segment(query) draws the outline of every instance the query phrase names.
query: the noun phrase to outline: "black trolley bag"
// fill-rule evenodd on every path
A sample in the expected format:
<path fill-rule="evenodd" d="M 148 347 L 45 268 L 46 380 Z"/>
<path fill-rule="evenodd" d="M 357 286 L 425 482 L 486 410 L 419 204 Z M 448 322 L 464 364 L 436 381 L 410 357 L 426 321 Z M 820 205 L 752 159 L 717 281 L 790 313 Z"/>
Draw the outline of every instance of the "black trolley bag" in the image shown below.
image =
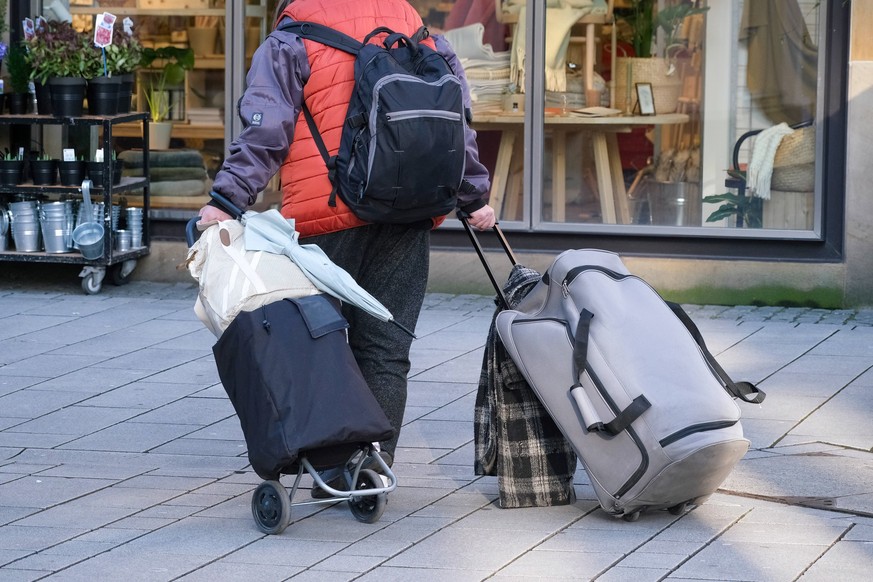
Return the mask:
<path fill-rule="evenodd" d="M 252 512 L 258 529 L 269 534 L 280 534 L 290 523 L 291 503 L 305 470 L 331 497 L 310 503 L 327 503 L 346 498 L 355 518 L 368 524 L 378 521 L 385 509 L 387 493 L 396 487 L 397 479 L 373 448 L 374 443 L 392 438 L 394 430 L 363 377 L 347 341 L 348 322 L 340 312 L 340 301 L 324 294 L 279 300 L 237 315 L 214 344 L 213 351 L 220 379 L 240 422 L 251 467 L 264 481 L 253 493 Z M 337 474 L 342 474 L 349 491 L 336 489 L 325 483 Z M 279 480 L 282 474 L 296 474 L 296 479 L 289 494 Z M 196 219 L 188 222 L 187 237 L 189 247 L 193 244 Z M 378 467 L 384 478 L 372 469 L 364 468 L 365 462 Z"/>
<path fill-rule="evenodd" d="M 765 394 L 748 382 L 734 382 L 709 352 L 697 327 L 678 304 L 665 302 L 645 281 L 629 273 L 617 254 L 600 250 L 565 250 L 552 263 L 537 284 L 516 307 L 496 314 L 496 329 L 505 348 L 583 464 L 602 509 L 632 522 L 645 510 L 666 509 L 677 515 L 705 501 L 719 486 L 748 449 L 749 441 L 744 438 L 736 399 L 759 404 Z M 499 288 L 472 229 L 463 222 L 499 295 Z"/>

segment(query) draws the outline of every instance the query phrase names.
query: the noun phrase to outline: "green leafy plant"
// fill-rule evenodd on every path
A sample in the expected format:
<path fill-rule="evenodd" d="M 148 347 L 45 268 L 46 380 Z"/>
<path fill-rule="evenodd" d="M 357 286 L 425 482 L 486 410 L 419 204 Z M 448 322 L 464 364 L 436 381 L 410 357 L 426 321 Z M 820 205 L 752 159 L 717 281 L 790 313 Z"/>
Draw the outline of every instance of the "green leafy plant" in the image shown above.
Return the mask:
<path fill-rule="evenodd" d="M 706 196 L 701 200 L 706 203 L 721 205 L 706 218 L 706 222 L 717 222 L 721 220 L 736 217 L 739 226 L 744 226 L 750 228 L 762 228 L 762 199 L 751 197 L 745 195 L 741 196 L 737 193 L 727 192 L 721 194 Z M 728 170 L 728 174 L 735 178 L 745 180 L 745 173 L 740 171 Z"/>
<path fill-rule="evenodd" d="M 668 51 L 673 47 L 677 46 L 677 34 L 685 18 L 692 15 L 704 13 L 710 8 L 706 7 L 698 7 L 692 2 L 683 0 L 656 11 L 656 0 L 631 0 L 629 9 L 620 18 L 625 39 L 633 46 L 635 56 L 642 58 L 648 58 L 653 56 L 653 46 L 657 30 L 663 31 L 665 45 Z"/>
<path fill-rule="evenodd" d="M 105 48 L 106 68 L 109 74 L 114 75 L 130 74 L 139 68 L 143 58 L 143 48 L 136 33 L 128 35 L 116 21 L 116 26 L 113 35 L 113 43 Z"/>
<path fill-rule="evenodd" d="M 26 58 L 26 49 L 21 43 L 12 43 L 9 48 L 6 58 L 6 65 L 9 76 L 9 80 L 10 88 L 13 93 L 28 93 L 29 89 L 29 82 L 31 78 L 32 69 Z"/>
<path fill-rule="evenodd" d="M 145 69 L 151 68 L 155 69 L 154 74 L 150 75 L 145 93 L 146 100 L 152 121 L 156 122 L 165 121 L 170 111 L 170 105 L 165 89 L 184 83 L 185 71 L 192 69 L 195 61 L 193 49 L 168 46 L 156 48 L 144 48 L 142 54 L 141 67 Z"/>
<path fill-rule="evenodd" d="M 26 42 L 27 49 L 26 59 L 32 70 L 30 78 L 44 85 L 50 77 L 75 77 L 92 78 L 102 74 L 102 55 L 100 50 L 92 44 L 90 35 L 76 31 L 71 23 L 63 21 L 48 21 L 44 27 L 37 30 L 32 39 Z"/>
<path fill-rule="evenodd" d="M 2 156 L 2 160 L 7 161 L 20 161 L 22 158 L 17 154 L 13 153 L 7 149 L 6 150 Z"/>

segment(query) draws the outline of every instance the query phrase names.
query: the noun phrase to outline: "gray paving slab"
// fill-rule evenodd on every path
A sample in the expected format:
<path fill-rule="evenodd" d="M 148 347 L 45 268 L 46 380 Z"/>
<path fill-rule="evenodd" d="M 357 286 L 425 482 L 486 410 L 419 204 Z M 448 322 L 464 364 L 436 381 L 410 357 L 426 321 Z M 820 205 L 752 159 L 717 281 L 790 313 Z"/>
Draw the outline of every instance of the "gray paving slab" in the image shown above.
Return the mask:
<path fill-rule="evenodd" d="M 322 580 L 627 580 L 867 580 L 873 531 L 873 487 L 869 483 L 873 378 L 873 318 L 861 312 L 752 307 L 686 306 L 715 353 L 736 378 L 757 380 L 769 395 L 762 407 L 742 405 L 744 428 L 754 447 L 709 502 L 680 517 L 654 511 L 629 524 L 598 509 L 587 475 L 580 469 L 575 478 L 578 501 L 571 506 L 516 510 L 497 508 L 497 478 L 473 475 L 472 415 L 484 341 L 494 309 L 493 297 L 428 294 L 417 329 L 406 420 L 394 465 L 400 484 L 376 524 L 358 523 L 344 505 L 294 507 L 291 526 L 279 537 L 260 534 L 250 516 L 251 490 L 261 481 L 248 466 L 241 430 L 218 379 L 211 351 L 214 338 L 192 315 L 196 287 L 136 282 L 89 297 L 35 282 L 33 291 L 0 288 L 0 321 L 21 320 L 14 337 L 0 335 L 0 536 L 29 549 L 0 548 L 0 580 L 56 579 L 61 580 L 202 580 L 207 579 Z M 309 477 L 295 500 L 308 500 Z"/>

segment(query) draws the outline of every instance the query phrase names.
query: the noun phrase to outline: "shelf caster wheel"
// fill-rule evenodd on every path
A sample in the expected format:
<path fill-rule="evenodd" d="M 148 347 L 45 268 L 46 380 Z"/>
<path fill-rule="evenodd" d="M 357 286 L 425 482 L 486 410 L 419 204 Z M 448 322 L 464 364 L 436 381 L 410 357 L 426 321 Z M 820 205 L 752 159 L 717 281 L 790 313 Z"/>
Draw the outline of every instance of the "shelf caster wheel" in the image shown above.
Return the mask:
<path fill-rule="evenodd" d="M 638 520 L 640 516 L 640 512 L 638 511 L 634 511 L 636 512 L 629 513 L 622 516 L 622 519 L 628 522 L 634 522 Z"/>
<path fill-rule="evenodd" d="M 111 267 L 109 273 L 111 280 L 114 285 L 119 286 L 129 283 L 131 279 L 131 275 L 135 269 L 137 263 L 136 259 L 130 259 L 117 264 Z"/>
<path fill-rule="evenodd" d="M 78 276 L 83 279 L 81 285 L 85 294 L 92 295 L 100 293 L 106 272 L 104 267 L 97 267 L 85 266 Z"/>
<path fill-rule="evenodd" d="M 356 496 L 350 497 L 348 501 L 351 512 L 358 521 L 365 523 L 374 523 L 378 521 L 384 512 L 387 502 L 387 493 L 381 493 L 376 495 L 366 496 Z M 365 469 L 360 471 L 354 490 L 358 491 L 375 488 L 380 488 L 384 486 L 380 475 L 374 471 L 369 469 Z"/>
<path fill-rule="evenodd" d="M 673 515 L 678 516 L 684 514 L 688 506 L 688 502 L 684 502 L 668 508 L 668 512 Z"/>
<path fill-rule="evenodd" d="M 272 480 L 261 483 L 254 491 L 251 504 L 253 517 L 259 530 L 266 534 L 279 534 L 289 525 L 291 517 L 291 500 L 281 482 Z"/>

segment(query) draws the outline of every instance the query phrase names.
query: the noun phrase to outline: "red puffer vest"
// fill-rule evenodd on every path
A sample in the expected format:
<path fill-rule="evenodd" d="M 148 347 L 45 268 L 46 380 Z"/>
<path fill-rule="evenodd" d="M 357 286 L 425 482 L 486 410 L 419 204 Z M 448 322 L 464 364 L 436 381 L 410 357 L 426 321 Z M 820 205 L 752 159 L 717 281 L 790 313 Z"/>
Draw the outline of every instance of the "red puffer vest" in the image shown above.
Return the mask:
<path fill-rule="evenodd" d="M 301 237 L 330 233 L 366 224 L 354 215 L 337 196 L 335 208 L 328 205 L 328 198 L 332 188 L 327 176 L 327 169 L 301 111 L 296 124 L 294 138 L 287 157 L 280 170 L 283 195 L 281 213 L 288 218 L 294 218 Z M 330 155 L 335 155 L 339 148 L 342 128 L 354 85 L 354 56 L 313 41 L 304 40 L 311 72 L 304 91 L 304 99 L 315 120 Z M 375 28 L 382 26 L 412 36 L 422 25 L 421 17 L 406 0 L 295 0 L 282 13 L 296 21 L 312 21 L 332 27 L 360 41 Z M 381 42 L 385 35 L 379 35 L 371 42 Z M 428 38 L 425 43 L 433 48 L 432 40 Z"/>

